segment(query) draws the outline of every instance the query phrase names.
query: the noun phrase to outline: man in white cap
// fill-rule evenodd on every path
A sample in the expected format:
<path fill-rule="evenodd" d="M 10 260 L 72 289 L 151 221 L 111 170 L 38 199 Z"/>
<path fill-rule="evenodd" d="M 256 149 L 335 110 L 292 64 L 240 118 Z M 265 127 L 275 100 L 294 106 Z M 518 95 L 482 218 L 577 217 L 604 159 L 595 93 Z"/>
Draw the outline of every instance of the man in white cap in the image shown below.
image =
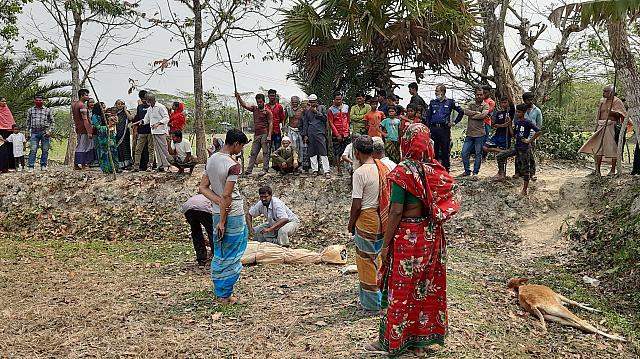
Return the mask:
<path fill-rule="evenodd" d="M 286 136 L 281 139 L 281 147 L 272 153 L 271 158 L 272 164 L 272 168 L 281 173 L 282 174 L 286 174 L 290 173 L 299 174 L 299 155 L 297 150 L 291 146 L 291 142 L 290 137 Z"/>
<path fill-rule="evenodd" d="M 331 178 L 330 169 L 327 151 L 327 115 L 318 109 L 317 97 L 314 93 L 308 96 L 309 107 L 305 111 L 302 120 L 302 133 L 304 142 L 308 144 L 308 149 L 307 153 L 310 159 L 312 172 L 314 175 L 318 175 L 318 156 L 322 163 L 322 167 L 326 177 Z"/>

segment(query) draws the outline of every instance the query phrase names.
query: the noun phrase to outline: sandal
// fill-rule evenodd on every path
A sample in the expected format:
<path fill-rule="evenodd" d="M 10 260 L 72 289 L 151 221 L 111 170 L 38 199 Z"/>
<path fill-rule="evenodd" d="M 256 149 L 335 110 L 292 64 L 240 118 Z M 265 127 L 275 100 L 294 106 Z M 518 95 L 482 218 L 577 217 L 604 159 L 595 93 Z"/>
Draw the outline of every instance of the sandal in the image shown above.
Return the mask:
<path fill-rule="evenodd" d="M 389 353 L 388 352 L 384 350 L 379 341 L 375 341 L 365 345 L 364 348 L 366 351 L 372 354 L 381 354 L 386 355 Z"/>

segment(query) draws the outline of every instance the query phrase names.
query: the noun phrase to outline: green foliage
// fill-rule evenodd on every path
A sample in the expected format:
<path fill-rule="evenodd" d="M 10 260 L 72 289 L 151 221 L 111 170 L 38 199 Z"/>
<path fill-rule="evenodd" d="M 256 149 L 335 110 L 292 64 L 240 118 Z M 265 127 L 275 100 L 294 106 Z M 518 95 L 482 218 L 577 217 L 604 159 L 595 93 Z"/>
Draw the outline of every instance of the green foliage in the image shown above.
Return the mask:
<path fill-rule="evenodd" d="M 63 106 L 68 106 L 70 103 L 71 94 L 69 90 L 70 82 L 66 81 L 57 81 L 45 82 L 43 78 L 55 72 L 67 68 L 62 64 L 58 64 L 43 62 L 39 60 L 37 55 L 29 53 L 21 57 L 0 59 L 0 96 L 5 97 L 17 123 L 23 126 L 25 122 L 26 110 L 33 105 L 33 97 L 37 94 L 43 94 L 46 100 L 46 106 L 53 108 Z"/>
<path fill-rule="evenodd" d="M 0 2 L 0 39 L 7 43 L 9 43 L 18 38 L 17 16 L 22 12 L 23 6 L 32 0 L 4 0 Z"/>
<path fill-rule="evenodd" d="M 312 92 L 320 96 L 330 96 L 334 92 L 351 93 L 376 87 L 394 89 L 394 72 L 410 67 L 421 80 L 426 67 L 440 69 L 451 64 L 461 67 L 467 67 L 470 61 L 469 53 L 473 29 L 476 24 L 476 18 L 470 9 L 474 3 L 466 1 L 448 1 L 434 0 L 421 2 L 380 0 L 366 1 L 325 0 L 318 2 L 299 0 L 292 8 L 283 12 L 285 19 L 279 31 L 283 53 L 294 65 L 294 71 L 289 75 L 308 93 Z"/>
<path fill-rule="evenodd" d="M 577 129 L 566 121 L 566 117 L 559 111 L 555 108 L 543 108 L 544 120 L 544 126 L 545 133 L 537 140 L 538 146 L 538 150 L 551 157 L 556 159 L 577 160 L 583 156 L 577 152 L 591 134 L 590 132 L 584 132 Z"/>

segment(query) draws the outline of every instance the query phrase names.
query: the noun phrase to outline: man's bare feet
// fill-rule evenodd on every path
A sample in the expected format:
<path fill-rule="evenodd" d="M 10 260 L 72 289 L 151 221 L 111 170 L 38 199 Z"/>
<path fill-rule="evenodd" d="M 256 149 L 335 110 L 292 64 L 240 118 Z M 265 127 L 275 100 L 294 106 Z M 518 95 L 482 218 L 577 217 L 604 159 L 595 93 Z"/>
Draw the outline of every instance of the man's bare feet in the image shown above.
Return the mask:
<path fill-rule="evenodd" d="M 239 298 L 232 295 L 233 296 L 231 296 L 227 298 L 218 298 L 217 300 L 220 304 L 225 305 L 243 304 L 244 302 Z"/>
<path fill-rule="evenodd" d="M 498 174 L 493 177 L 492 176 L 492 181 L 497 182 L 501 182 L 505 180 L 505 176 L 499 173 L 500 174 Z"/>

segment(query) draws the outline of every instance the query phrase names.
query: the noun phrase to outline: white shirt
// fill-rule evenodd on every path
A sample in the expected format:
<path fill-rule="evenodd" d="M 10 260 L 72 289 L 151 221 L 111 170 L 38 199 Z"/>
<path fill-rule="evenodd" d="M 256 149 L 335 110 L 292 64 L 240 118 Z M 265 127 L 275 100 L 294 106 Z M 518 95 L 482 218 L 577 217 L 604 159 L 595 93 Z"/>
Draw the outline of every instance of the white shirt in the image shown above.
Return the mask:
<path fill-rule="evenodd" d="M 166 108 L 162 103 L 156 102 L 154 106 L 148 108 L 145 116 L 143 120 L 143 124 L 151 124 L 151 134 L 168 134 L 168 127 L 169 117 L 168 112 Z M 154 128 L 155 123 L 160 125 L 156 128 Z"/>
<path fill-rule="evenodd" d="M 353 174 L 352 199 L 362 199 L 361 209 L 374 208 L 378 208 L 379 202 L 379 176 L 377 166 L 375 163 L 367 163 L 360 166 Z"/>
<path fill-rule="evenodd" d="M 187 154 L 191 154 L 192 153 L 191 146 L 188 140 L 187 140 L 183 138 L 180 143 L 171 142 L 171 149 L 176 151 L 176 157 L 182 161 L 184 161 L 187 156 Z"/>
<path fill-rule="evenodd" d="M 13 156 L 16 157 L 20 157 L 25 155 L 24 148 L 24 144 L 26 141 L 24 134 L 20 133 L 13 133 L 5 139 L 8 142 L 12 142 L 13 148 Z"/>
<path fill-rule="evenodd" d="M 387 157 L 384 157 L 379 160 L 390 170 L 388 171 L 392 171 L 397 165 L 396 163 L 391 160 Z"/>
<path fill-rule="evenodd" d="M 360 167 L 360 162 L 355 158 L 355 154 L 353 150 L 353 146 L 350 142 L 346 147 L 342 155 L 342 156 L 346 156 L 348 158 L 353 161 L 352 168 L 353 171 Z"/>
<path fill-rule="evenodd" d="M 285 218 L 289 220 L 289 222 L 299 222 L 299 218 L 279 199 L 273 196 L 270 203 L 268 207 L 263 206 L 265 205 L 259 200 L 249 211 L 249 213 L 253 218 L 263 215 L 267 218 L 269 226 L 271 226 L 280 220 Z"/>

